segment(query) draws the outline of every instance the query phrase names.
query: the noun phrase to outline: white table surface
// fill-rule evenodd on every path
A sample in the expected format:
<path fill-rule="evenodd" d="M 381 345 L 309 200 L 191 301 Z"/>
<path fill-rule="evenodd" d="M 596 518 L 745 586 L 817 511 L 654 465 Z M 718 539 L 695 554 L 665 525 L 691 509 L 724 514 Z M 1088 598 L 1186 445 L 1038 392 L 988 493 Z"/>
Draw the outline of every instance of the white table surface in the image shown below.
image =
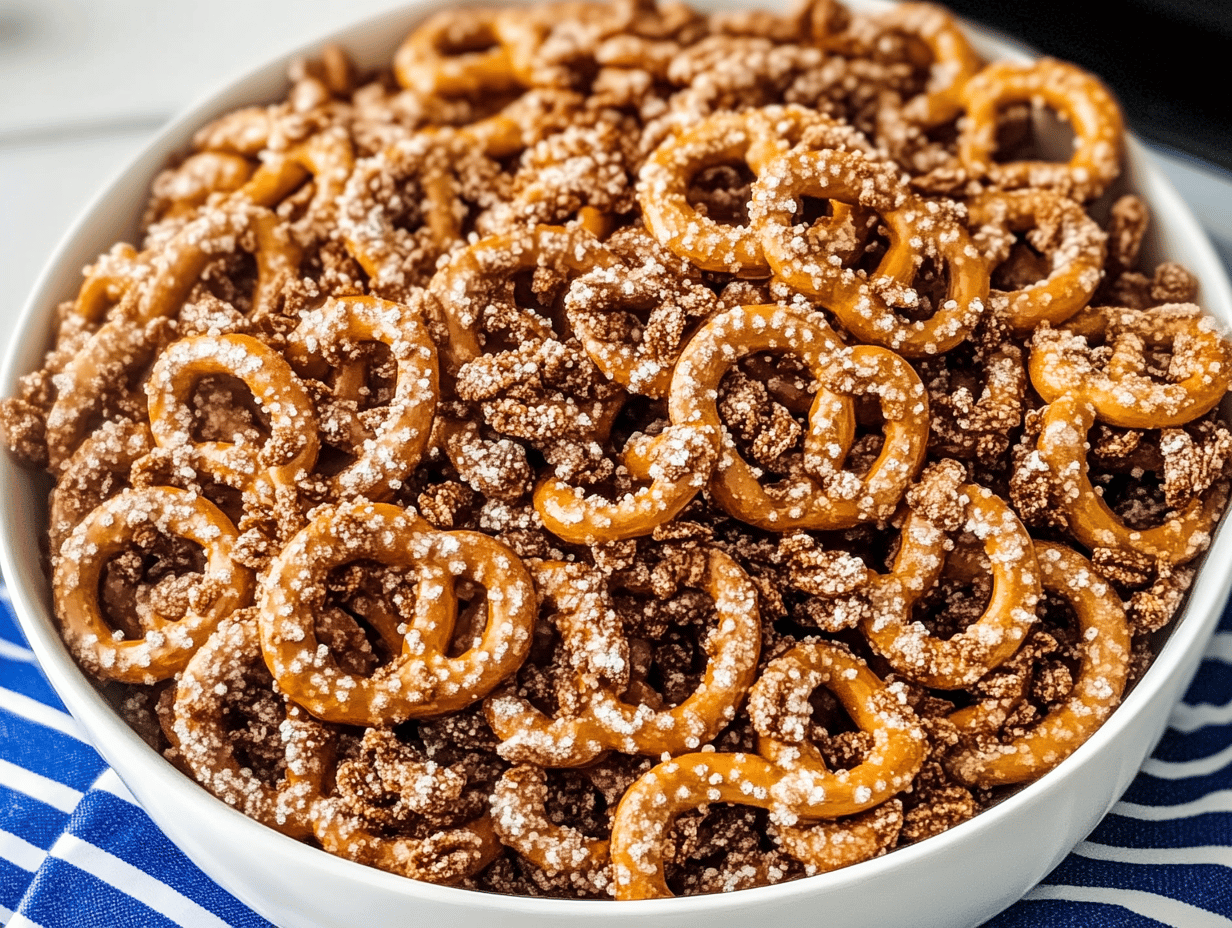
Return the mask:
<path fill-rule="evenodd" d="M 276 52 L 294 48 L 332 29 L 397 5 L 395 0 L 143 0 L 0 0 L 0 343 L 6 346 L 24 301 L 48 255 L 90 198 L 139 151 L 159 126 L 192 101 Z M 1161 163 L 1210 233 L 1232 267 L 1232 178 L 1178 157 L 1157 153 Z"/>

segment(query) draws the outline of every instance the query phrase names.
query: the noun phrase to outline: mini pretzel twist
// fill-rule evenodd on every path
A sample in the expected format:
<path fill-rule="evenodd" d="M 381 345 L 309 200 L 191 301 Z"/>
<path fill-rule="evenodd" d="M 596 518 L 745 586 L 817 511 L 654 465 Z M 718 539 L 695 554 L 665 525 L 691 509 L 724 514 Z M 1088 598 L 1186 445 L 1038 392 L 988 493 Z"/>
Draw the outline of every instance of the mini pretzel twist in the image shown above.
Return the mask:
<path fill-rule="evenodd" d="M 930 3 L 904 2 L 877 18 L 877 23 L 885 30 L 905 33 L 918 38 L 926 45 L 932 57 L 928 80 L 922 92 L 904 103 L 901 115 L 910 123 L 926 129 L 948 122 L 962 111 L 962 93 L 965 83 L 981 70 L 982 62 L 955 18 L 943 7 Z"/>
<path fill-rule="evenodd" d="M 1043 280 L 1009 291 L 991 290 L 990 302 L 1000 309 L 1015 332 L 1030 332 L 1045 322 L 1055 325 L 1069 319 L 1089 303 L 1102 279 L 1106 248 L 1106 235 L 1076 202 L 1049 190 L 1035 188 L 1026 190 L 986 192 L 969 203 L 972 228 L 996 223 L 1015 233 L 1027 233 L 1028 241 L 1036 242 L 1050 264 L 1048 276 Z"/>
<path fill-rule="evenodd" d="M 289 497 L 295 495 L 297 483 L 314 466 L 319 448 L 318 429 L 311 403 L 302 383 L 282 356 L 252 336 L 234 334 L 221 336 L 198 336 L 179 340 L 161 354 L 147 384 L 151 431 L 156 445 L 165 450 L 188 449 L 192 466 L 237 489 L 255 491 L 258 496 Z M 254 447 L 240 435 L 236 441 L 195 441 L 191 398 L 201 377 L 226 373 L 243 381 L 269 420 L 270 437 L 262 447 Z"/>
<path fill-rule="evenodd" d="M 310 803 L 319 794 L 330 758 L 332 737 L 326 728 L 293 703 L 285 703 L 285 718 L 276 728 L 284 746 L 288 766 L 281 780 L 271 785 L 263 781 L 238 758 L 225 730 L 228 694 L 243 694 L 247 674 L 267 675 L 255 615 L 240 613 L 232 621 L 224 621 L 188 662 L 175 688 L 173 732 L 178 755 L 206 789 L 252 818 L 296 838 L 312 834 Z"/>
<path fill-rule="evenodd" d="M 822 145 L 845 151 L 868 150 L 868 142 L 851 128 L 798 106 L 774 107 L 737 114 L 718 113 L 661 144 L 642 167 L 638 195 L 647 227 L 661 244 L 703 269 L 754 277 L 766 276 L 770 269 L 763 251 L 764 244 L 749 226 L 725 226 L 699 213 L 688 202 L 688 189 L 694 178 L 708 167 L 744 162 L 760 177 L 779 154 L 798 142 L 813 146 Z M 818 224 L 836 241 L 844 243 L 846 258 L 862 245 L 852 220 L 852 212 L 845 204 L 836 204 L 832 216 Z"/>
<path fill-rule="evenodd" d="M 964 167 L 975 177 L 988 177 L 998 188 L 1047 187 L 1081 201 L 1097 198 L 1119 174 L 1124 132 L 1120 110 L 1114 98 L 1097 78 L 1073 65 L 1049 58 L 1042 58 L 1030 65 L 999 62 L 991 64 L 964 84 L 961 94 L 966 113 L 958 141 L 958 157 Z M 1075 134 L 1074 153 L 1064 162 L 1032 161 L 996 162 L 998 112 L 1006 103 L 1043 101 L 1069 121 Z"/>
<path fill-rule="evenodd" d="M 451 158 L 458 154 L 457 138 L 448 131 L 423 131 L 396 142 L 375 155 L 356 162 L 338 202 L 338 229 L 348 250 L 381 293 L 404 295 L 410 287 L 426 284 L 435 270 L 436 261 L 461 238 L 457 182 L 450 172 Z"/>
<path fill-rule="evenodd" d="M 91 416 L 96 413 L 103 398 L 114 391 L 117 383 L 125 383 L 148 361 L 154 347 L 146 331 L 151 322 L 175 316 L 209 262 L 248 243 L 257 258 L 257 280 L 249 316 L 256 320 L 274 311 L 283 287 L 298 267 L 300 253 L 272 213 L 241 198 L 206 211 L 185 225 L 166 246 L 148 260 L 149 269 L 129 299 L 123 300 L 66 367 L 62 375 L 67 386 L 60 393 L 47 418 L 47 438 L 52 467 L 58 466 L 79 444 Z"/>
<path fill-rule="evenodd" d="M 262 649 L 281 690 L 320 719 L 347 724 L 390 726 L 412 718 L 430 717 L 463 708 L 486 695 L 521 664 L 528 652 L 537 603 L 533 584 L 520 560 L 500 542 L 476 532 L 426 532 L 427 523 L 390 504 L 350 503 L 320 513 L 286 545 L 265 576 L 259 596 Z M 402 654 L 367 677 L 345 671 L 327 648 L 319 647 L 313 619 L 324 603 L 326 574 L 332 569 L 362 559 L 416 571 L 418 582 L 414 619 L 403 632 Z M 454 658 L 447 655 L 458 613 L 456 581 L 464 578 L 486 589 L 487 618 L 479 643 Z"/>
<path fill-rule="evenodd" d="M 1193 304 L 1167 304 L 1143 310 L 1107 307 L 1086 309 L 1057 330 L 1041 326 L 1032 339 L 1028 370 L 1033 384 L 1045 400 L 1052 403 L 1068 393 L 1092 404 L 1099 419 L 1112 425 L 1134 428 L 1163 428 L 1182 425 L 1214 409 L 1232 384 L 1232 346 L 1220 332 L 1216 322 Z M 1152 375 L 1146 351 L 1160 348 L 1170 355 L 1164 375 Z M 1098 340 L 1103 342 L 1102 350 L 1091 347 Z"/>
<path fill-rule="evenodd" d="M 534 489 L 534 506 L 546 529 L 567 542 L 588 545 L 628 539 L 651 534 L 655 528 L 674 519 L 705 486 L 718 457 L 719 431 L 704 424 L 673 425 L 652 437 L 639 432 L 631 438 L 621 455 L 621 462 L 630 478 L 648 484 L 611 500 L 571 485 L 553 475 L 543 478 Z"/>
<path fill-rule="evenodd" d="M 1037 620 L 1034 611 L 1040 595 L 1040 576 L 1032 542 L 1021 522 L 1005 502 L 981 486 L 967 484 L 957 488 L 961 517 L 960 525 L 982 542 L 993 574 L 992 596 L 981 618 L 950 639 L 935 638 L 922 623 L 911 621 L 914 603 L 938 580 L 946 562 L 947 534 L 942 527 L 912 508 L 901 533 L 902 542 L 891 573 L 876 578 L 872 592 L 873 614 L 861 621 L 861 628 L 873 648 L 899 672 L 928 687 L 951 690 L 967 687 L 1009 658 L 1021 644 L 1028 628 Z"/>
<path fill-rule="evenodd" d="M 1222 481 L 1157 527 L 1133 530 L 1120 519 L 1091 484 L 1087 454 L 1087 436 L 1096 419 L 1095 405 L 1077 395 L 1065 394 L 1045 408 L 1037 446 L 1038 469 L 1044 472 L 1050 485 L 1052 502 L 1064 515 L 1072 536 L 1089 549 L 1106 548 L 1137 552 L 1175 564 L 1186 563 L 1207 547 L 1215 524 L 1227 501 L 1227 483 Z"/>
<path fill-rule="evenodd" d="M 287 351 L 290 362 L 307 374 L 322 375 L 331 367 L 343 367 L 349 352 L 362 342 L 380 342 L 389 348 L 397 367 L 394 395 L 361 445 L 357 459 L 329 480 L 335 498 L 365 497 L 376 501 L 390 496 L 416 468 L 428 444 L 440 391 L 436 348 L 421 318 L 409 307 L 372 297 L 331 298 L 321 309 L 304 313 L 298 327 L 289 335 Z"/>
<path fill-rule="evenodd" d="M 512 288 L 512 279 L 517 274 L 542 268 L 579 275 L 595 269 L 616 267 L 620 262 L 594 236 L 581 229 L 539 225 L 529 232 L 492 236 L 456 252 L 445 267 L 432 278 L 430 290 L 443 309 L 449 335 L 441 353 L 451 374 L 483 353 L 479 332 L 485 306 L 498 291 Z"/>
<path fill-rule="evenodd" d="M 964 783 L 986 788 L 1036 779 L 1066 758 L 1093 734 L 1119 703 L 1127 679 L 1130 656 L 1130 634 L 1123 605 L 1113 589 L 1103 580 L 1089 561 L 1071 549 L 1051 542 L 1034 542 L 1044 590 L 1065 598 L 1077 614 L 1077 646 L 1081 653 L 1081 664 L 1070 694 L 1062 704 L 1024 734 L 1004 743 L 996 740 L 966 745 L 946 759 L 946 766 Z"/>
<path fill-rule="evenodd" d="M 711 492 L 725 511 L 750 524 L 772 531 L 849 528 L 861 522 L 888 517 L 924 461 L 928 432 L 928 403 L 924 386 L 910 366 L 893 352 L 871 346 L 843 347 L 820 316 L 772 305 L 739 307 L 712 319 L 691 339 L 676 367 L 670 399 L 672 421 L 696 423 L 719 432 L 722 428 L 715 399 L 724 376 L 743 358 L 763 352 L 788 353 L 802 361 L 821 385 L 812 403 L 805 443 L 805 471 L 765 488 L 733 447 L 726 447 L 710 481 Z M 852 395 L 877 394 L 886 422 L 884 448 L 862 479 L 842 469 L 856 432 Z"/>
<path fill-rule="evenodd" d="M 394 71 L 400 85 L 423 95 L 461 96 L 476 99 L 514 89 L 518 86 L 509 51 L 500 41 L 496 31 L 497 10 L 444 10 L 431 17 L 409 34 L 394 55 Z"/>
<path fill-rule="evenodd" d="M 576 706 L 550 718 L 517 694 L 497 694 L 485 702 L 485 715 L 501 742 L 497 752 L 510 761 L 556 767 L 582 767 L 607 750 L 654 756 L 692 750 L 711 740 L 729 723 L 755 675 L 760 639 L 756 592 L 744 571 L 727 555 L 713 548 L 706 552 L 704 591 L 714 600 L 719 627 L 703 644 L 708 659 L 702 679 L 690 697 L 672 708 L 656 710 L 647 705 L 627 703 L 622 696 L 628 681 L 628 651 L 595 655 L 595 645 L 600 640 L 594 627 L 616 622 L 600 575 L 562 562 L 544 562 L 535 567 L 536 582 L 544 599 L 554 608 L 554 619 L 576 674 Z"/>
<path fill-rule="evenodd" d="M 582 891 L 593 894 L 603 893 L 610 883 L 609 843 L 606 839 L 590 837 L 574 827 L 554 823 L 547 815 L 547 779 L 543 768 L 532 765 L 517 765 L 505 771 L 495 785 L 491 799 L 493 827 L 501 841 L 549 875 L 568 874 L 571 884 Z"/>
<path fill-rule="evenodd" d="M 773 822 L 793 828 L 800 821 L 829 820 L 870 810 L 908 787 L 925 759 L 927 740 L 905 698 L 891 691 L 858 659 L 842 646 L 820 641 L 803 643 L 769 664 L 750 694 L 750 712 L 759 733 L 759 756 L 746 754 L 690 753 L 658 765 L 634 783 L 619 803 L 613 825 L 610 850 L 618 900 L 672 896 L 663 875 L 663 850 L 671 825 L 682 812 L 720 801 L 769 809 Z M 846 772 L 829 773 L 815 747 L 805 737 L 811 691 L 821 684 L 832 690 L 859 726 L 874 735 L 874 745 L 863 763 Z M 866 818 L 835 828 L 872 857 L 885 846 L 877 837 L 885 828 Z M 788 852 L 805 851 L 814 866 L 853 863 L 853 858 L 816 855 L 807 836 L 795 830 L 784 844 Z"/>
<path fill-rule="evenodd" d="M 792 288 L 819 299 L 861 341 L 884 346 L 911 358 L 946 352 L 966 339 L 980 319 L 988 295 L 989 273 L 986 262 L 963 227 L 936 202 L 912 196 L 893 164 L 870 160 L 863 152 L 798 150 L 767 164 L 754 186 L 749 218 L 772 271 Z M 889 247 L 874 271 L 865 275 L 843 265 L 842 256 L 830 247 L 829 237 L 796 229 L 799 200 L 807 195 L 875 210 L 886 222 Z M 904 320 L 896 309 L 919 310 L 925 307 L 913 283 L 928 258 L 942 269 L 948 285 L 927 320 Z"/>
<path fill-rule="evenodd" d="M 251 602 L 254 581 L 253 573 L 232 559 L 239 532 L 218 508 L 198 495 L 174 488 L 157 487 L 140 490 L 127 489 L 98 506 L 77 526 L 62 547 L 54 568 L 53 584 L 63 636 L 78 660 L 99 678 L 134 683 L 154 683 L 179 673 L 222 620 Z M 128 639 L 108 622 L 100 602 L 100 586 L 107 563 L 149 532 L 165 532 L 185 539 L 205 549 L 206 568 L 188 598 L 189 610 L 184 616 L 164 616 L 148 608 L 131 617 L 144 632 L 140 639 Z"/>

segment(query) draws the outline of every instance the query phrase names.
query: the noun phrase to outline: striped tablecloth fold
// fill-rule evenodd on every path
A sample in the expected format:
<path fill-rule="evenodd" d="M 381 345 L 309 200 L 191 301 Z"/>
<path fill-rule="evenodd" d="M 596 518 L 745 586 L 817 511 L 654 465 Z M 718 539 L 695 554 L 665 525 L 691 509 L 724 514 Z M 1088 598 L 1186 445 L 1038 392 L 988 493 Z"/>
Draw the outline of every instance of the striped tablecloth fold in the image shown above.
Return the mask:
<path fill-rule="evenodd" d="M 164 836 L 91 746 L 44 678 L 16 623 L 6 593 L 0 587 L 0 926 L 25 928 L 272 928 L 268 923 L 212 882 Z M 1023 900 L 989 922 L 984 928 L 1142 928 L 1164 925 L 1186 928 L 1232 928 L 1232 639 L 1232 611 L 1227 609 L 1192 686 L 1172 716 L 1171 727 L 1124 797 L 1084 843 Z"/>

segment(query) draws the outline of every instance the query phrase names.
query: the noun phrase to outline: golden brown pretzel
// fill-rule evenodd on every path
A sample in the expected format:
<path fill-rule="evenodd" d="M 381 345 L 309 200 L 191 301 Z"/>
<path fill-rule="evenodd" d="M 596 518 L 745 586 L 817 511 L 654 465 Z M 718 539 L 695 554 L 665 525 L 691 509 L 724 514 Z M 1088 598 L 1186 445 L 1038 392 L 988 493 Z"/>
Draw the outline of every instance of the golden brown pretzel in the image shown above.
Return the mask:
<path fill-rule="evenodd" d="M 284 720 L 276 727 L 288 760 L 285 775 L 272 785 L 264 782 L 238 758 L 224 730 L 228 693 L 242 693 L 253 666 L 265 673 L 256 618 L 246 609 L 233 620 L 224 621 L 197 651 L 182 672 L 175 691 L 173 730 L 178 756 L 188 765 L 195 779 L 216 796 L 263 824 L 298 838 L 312 834 L 310 802 L 320 793 L 329 762 L 331 736 L 326 728 L 293 703 L 286 702 Z"/>
<path fill-rule="evenodd" d="M 180 672 L 221 621 L 251 602 L 254 574 L 231 558 L 239 533 L 219 509 L 199 495 L 174 488 L 157 487 L 141 490 L 126 490 L 101 504 L 78 525 L 62 547 L 55 565 L 53 584 L 63 636 L 78 660 L 99 678 L 152 684 Z M 187 598 L 189 611 L 183 616 L 162 616 L 150 608 L 130 619 L 144 631 L 141 638 L 127 639 L 107 621 L 100 603 L 100 584 L 107 563 L 135 542 L 136 538 L 160 531 L 187 539 L 206 550 L 205 570 Z"/>
<path fill-rule="evenodd" d="M 1028 65 L 997 61 L 966 82 L 961 93 L 966 114 L 959 137 L 958 156 L 963 165 L 976 176 L 987 176 L 1000 188 L 1049 187 L 1081 201 L 1096 198 L 1119 175 L 1124 131 L 1120 110 L 1114 98 L 1094 76 L 1072 65 L 1047 57 Z M 1026 161 L 996 162 L 998 109 L 1008 103 L 1041 100 L 1069 120 L 1076 136 L 1073 155 L 1064 162 Z"/>
<path fill-rule="evenodd" d="M 1081 652 L 1081 666 L 1066 701 L 1023 735 L 1003 743 L 995 738 L 966 745 L 947 758 L 946 765 L 962 782 L 987 787 L 1033 780 L 1051 769 L 1084 743 L 1119 703 L 1126 682 L 1130 658 L 1130 634 L 1122 603 L 1115 592 L 1088 560 L 1071 549 L 1051 542 L 1034 542 L 1044 590 L 1066 598 L 1078 617 L 1078 647 Z"/>
<path fill-rule="evenodd" d="M 778 277 L 798 291 L 817 298 L 860 340 L 892 349 L 910 358 L 946 352 L 967 338 L 979 320 L 988 296 L 988 266 L 959 221 L 934 202 L 913 196 L 893 165 L 869 159 L 864 153 L 828 149 L 820 151 L 797 150 L 768 163 L 755 184 L 749 218 L 768 263 Z M 795 229 L 798 200 L 806 196 L 819 197 L 876 211 L 885 221 L 889 246 L 875 270 L 866 275 L 846 267 L 827 239 L 812 240 Z M 896 309 L 921 310 L 922 300 L 913 285 L 926 257 L 943 267 L 947 286 L 926 320 L 904 320 Z"/>
<path fill-rule="evenodd" d="M 706 551 L 704 590 L 713 599 L 719 618 L 718 629 L 705 641 L 706 669 L 695 691 L 679 705 L 664 709 L 626 702 L 622 695 L 628 680 L 627 644 L 622 657 L 620 640 L 595 654 L 596 646 L 608 639 L 599 636 L 599 627 L 615 623 L 602 576 L 579 565 L 547 561 L 534 566 L 536 582 L 542 596 L 555 608 L 555 622 L 575 670 L 576 706 L 550 718 L 516 693 L 497 694 L 487 700 L 484 711 L 493 730 L 502 741 L 497 751 L 511 761 L 557 767 L 582 767 L 607 750 L 655 756 L 693 750 L 712 739 L 731 719 L 754 677 L 760 645 L 760 627 L 755 590 L 744 571 L 727 555 L 715 549 Z"/>
<path fill-rule="evenodd" d="M 722 508 L 745 522 L 770 531 L 849 528 L 861 522 L 885 518 L 894 510 L 907 486 L 922 464 L 927 442 L 928 402 L 922 383 L 909 365 L 892 352 L 871 346 L 843 347 L 819 314 L 774 305 L 738 307 L 712 319 L 688 343 L 677 365 L 669 401 L 673 422 L 697 424 L 717 432 L 723 429 L 716 406 L 719 384 L 740 359 L 767 351 L 791 354 L 803 362 L 821 386 L 812 403 L 805 443 L 805 471 L 764 488 L 735 448 L 726 447 L 710 481 L 710 490 Z M 886 422 L 883 450 L 862 479 L 842 470 L 854 437 L 855 423 L 852 394 L 877 394 Z"/>
<path fill-rule="evenodd" d="M 876 578 L 872 594 L 875 612 L 860 623 L 872 647 L 900 673 L 927 686 L 940 689 L 966 688 L 1014 654 L 1035 618 L 1034 610 L 1040 594 L 1040 576 L 1030 537 L 1009 505 L 986 489 L 971 483 L 957 489 L 963 527 L 981 540 L 993 574 L 993 594 L 981 618 L 951 639 L 938 639 L 910 616 L 915 603 L 937 580 L 945 564 L 947 542 L 946 531 L 913 509 L 902 528 L 902 542 L 891 573 Z"/>
<path fill-rule="evenodd" d="M 1151 528 L 1133 529 L 1117 516 L 1092 485 L 1088 472 L 1087 436 L 1096 419 L 1095 406 L 1078 396 L 1065 394 L 1045 408 L 1037 449 L 1040 465 L 1050 484 L 1052 501 L 1063 515 L 1074 538 L 1088 548 L 1110 548 L 1141 553 L 1173 564 L 1186 563 L 1206 548 L 1216 521 L 1227 501 L 1227 483 L 1220 483 L 1159 525 Z"/>
<path fill-rule="evenodd" d="M 1057 329 L 1039 328 L 1032 339 L 1029 367 L 1032 384 L 1049 403 L 1068 393 L 1090 402 L 1103 422 L 1131 428 L 1163 428 L 1182 425 L 1212 410 L 1232 384 L 1232 346 L 1221 332 L 1217 323 L 1193 304 L 1168 304 L 1141 310 L 1107 307 L 1086 309 Z M 1165 377 L 1151 375 L 1146 350 L 1165 349 L 1170 356 Z M 1092 349 L 1092 341 L 1101 341 L 1109 350 L 1103 353 Z"/>
<path fill-rule="evenodd" d="M 303 314 L 299 326 L 288 336 L 288 357 L 292 364 L 307 374 L 322 375 L 330 367 L 339 368 L 360 343 L 372 341 L 387 345 L 397 366 L 394 395 L 358 451 L 357 459 L 329 480 L 335 498 L 365 497 L 374 501 L 388 498 L 414 470 L 428 445 L 440 390 L 436 347 L 419 315 L 408 306 L 367 296 L 331 298 L 322 308 Z"/>
<path fill-rule="evenodd" d="M 426 522 L 390 504 L 351 503 L 320 513 L 285 546 L 264 577 L 259 596 L 262 648 L 271 671 L 285 693 L 322 720 L 385 727 L 409 719 L 435 716 L 464 707 L 483 697 L 518 667 L 528 652 L 537 603 L 533 583 L 517 556 L 499 541 L 475 532 L 428 532 Z M 319 648 L 313 618 L 325 599 L 325 576 L 330 569 L 363 559 L 416 571 L 419 587 L 413 620 L 405 630 L 401 654 L 368 677 L 347 672 L 325 648 Z M 455 658 L 447 655 L 458 611 L 455 582 L 464 577 L 487 590 L 487 621 L 479 643 Z"/>

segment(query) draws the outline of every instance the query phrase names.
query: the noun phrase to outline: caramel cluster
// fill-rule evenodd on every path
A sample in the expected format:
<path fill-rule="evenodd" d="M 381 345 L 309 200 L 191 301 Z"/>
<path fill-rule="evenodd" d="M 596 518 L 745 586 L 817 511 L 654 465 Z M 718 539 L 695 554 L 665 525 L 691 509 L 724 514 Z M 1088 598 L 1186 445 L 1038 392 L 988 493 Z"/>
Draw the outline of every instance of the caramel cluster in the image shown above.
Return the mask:
<path fill-rule="evenodd" d="M 412 32 L 387 69 L 363 73 L 335 46 L 293 68 L 285 101 L 226 114 L 197 132 L 189 153 L 155 179 L 137 246 L 118 243 L 87 268 L 78 296 L 57 309 L 53 349 L 0 410 L 11 453 L 52 475 L 47 558 L 60 631 L 78 661 L 148 742 L 210 792 L 264 824 L 336 854 L 416 879 L 522 895 L 630 899 L 736 890 L 844 867 L 950 829 L 1056 766 L 1097 729 L 1152 658 L 1152 634 L 1171 621 L 1227 500 L 1232 437 L 1216 413 L 1232 379 L 1232 347 L 1195 302 L 1199 282 L 1180 265 L 1140 266 L 1147 205 L 1117 188 L 1124 134 L 1118 105 L 1098 80 L 1061 61 L 985 64 L 942 8 L 911 2 L 872 16 L 814 0 L 789 13 L 701 13 L 673 0 L 616 0 L 441 12 Z M 1073 132 L 1059 161 L 1036 126 L 1049 111 Z"/>

